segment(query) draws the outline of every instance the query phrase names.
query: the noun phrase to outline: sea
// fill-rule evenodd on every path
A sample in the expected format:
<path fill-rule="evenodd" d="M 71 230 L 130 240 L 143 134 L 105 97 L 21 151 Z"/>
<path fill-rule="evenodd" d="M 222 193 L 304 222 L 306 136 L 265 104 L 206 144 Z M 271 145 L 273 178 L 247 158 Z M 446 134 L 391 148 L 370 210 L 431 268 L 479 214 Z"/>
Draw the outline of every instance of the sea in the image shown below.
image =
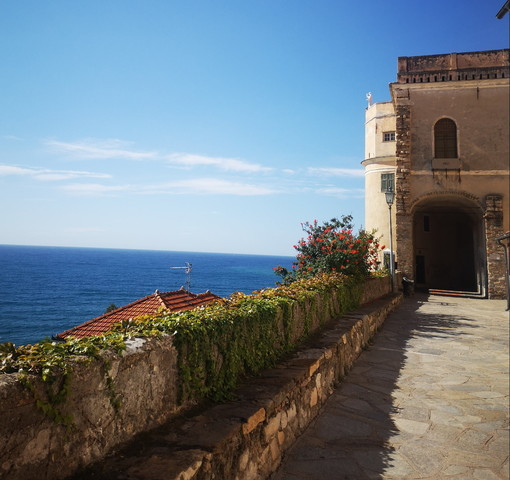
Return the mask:
<path fill-rule="evenodd" d="M 11 342 L 16 345 L 33 344 L 103 314 L 111 304 L 120 307 L 157 291 L 165 292 L 188 287 L 192 293 L 202 293 L 208 290 L 221 297 L 227 297 L 236 292 L 250 293 L 266 288 L 274 288 L 278 279 L 273 270 L 278 264 L 290 268 L 295 257 L 282 256 L 164 251 L 9 245 L 0 245 L 0 343 Z M 187 275 L 185 267 L 191 264 L 191 272 Z"/>

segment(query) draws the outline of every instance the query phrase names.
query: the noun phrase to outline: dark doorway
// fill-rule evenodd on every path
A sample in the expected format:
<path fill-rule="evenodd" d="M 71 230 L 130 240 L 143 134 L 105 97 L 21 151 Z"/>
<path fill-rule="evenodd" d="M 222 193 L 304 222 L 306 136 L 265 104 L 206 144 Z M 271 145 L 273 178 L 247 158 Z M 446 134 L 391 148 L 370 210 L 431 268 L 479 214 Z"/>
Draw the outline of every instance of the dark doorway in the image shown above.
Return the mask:
<path fill-rule="evenodd" d="M 416 255 L 416 283 L 421 285 L 425 285 L 426 283 L 425 268 L 425 257 L 422 255 Z"/>
<path fill-rule="evenodd" d="M 470 292 L 481 292 L 479 267 L 481 263 L 478 253 L 480 249 L 480 216 L 464 208 L 456 208 L 452 205 L 436 205 L 425 206 L 414 214 L 414 222 L 415 281 L 418 288 L 423 288 Z"/>

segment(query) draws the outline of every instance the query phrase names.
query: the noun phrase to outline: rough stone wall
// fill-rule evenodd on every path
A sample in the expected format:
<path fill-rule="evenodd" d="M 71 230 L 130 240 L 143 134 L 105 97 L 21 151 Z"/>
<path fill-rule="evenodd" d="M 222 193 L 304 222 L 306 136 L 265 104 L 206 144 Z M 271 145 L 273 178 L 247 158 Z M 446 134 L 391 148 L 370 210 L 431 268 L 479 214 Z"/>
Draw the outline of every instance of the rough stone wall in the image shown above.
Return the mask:
<path fill-rule="evenodd" d="M 501 246 L 497 243 L 496 238 L 504 233 L 503 228 L 503 201 L 501 195 L 487 195 L 486 200 L 486 207 L 484 217 L 485 225 L 486 245 L 488 280 L 488 296 L 492 299 L 502 299 L 506 298 L 506 270 L 504 252 Z"/>
<path fill-rule="evenodd" d="M 509 68 L 509 49 L 487 51 L 455 53 L 407 57 L 398 57 L 398 83 L 423 83 L 451 81 L 508 78 Z"/>
<path fill-rule="evenodd" d="M 390 295 L 337 319 L 321 335 L 281 364 L 246 382 L 235 393 L 236 400 L 201 411 L 196 415 L 180 423 L 170 423 L 139 441 L 149 447 L 128 449 L 85 471 L 76 480 L 93 478 L 116 479 L 124 478 L 180 480 L 262 480 L 270 478 L 280 464 L 285 452 L 303 432 L 320 411 L 325 402 L 388 315 L 401 301 L 401 295 Z"/>
<path fill-rule="evenodd" d="M 395 236 L 396 250 L 396 260 L 398 265 L 398 269 L 405 277 L 414 278 L 413 259 L 413 239 L 412 216 L 409 210 L 412 200 L 411 195 L 410 178 L 412 166 L 411 163 L 411 108 L 408 101 L 406 90 L 396 90 L 396 134 L 397 139 L 396 152 L 396 196 L 395 200 L 396 216 Z"/>
<path fill-rule="evenodd" d="M 68 426 L 62 425 L 46 415 L 36 406 L 36 402 L 47 402 L 46 387 L 34 376 L 26 377 L 36 395 L 20 383 L 18 375 L 0 375 L 0 403 L 2 410 L 0 421 L 0 479 L 59 479 L 99 458 L 116 445 L 130 439 L 135 433 L 155 427 L 179 410 L 177 403 L 177 356 L 170 337 L 159 340 L 134 340 L 122 356 L 106 354 L 106 363 L 110 368 L 105 371 L 105 362 L 95 360 L 85 363 L 78 363 L 73 368 L 69 396 L 64 404 L 57 406 L 63 416 L 68 416 L 73 422 Z M 119 400 L 117 408 L 113 400 Z"/>
<path fill-rule="evenodd" d="M 30 388 L 22 385 L 19 375 L 0 375 L 0 404 L 2 408 L 0 419 L 0 477 L 12 480 L 55 480 L 63 478 L 103 457 L 113 448 L 131 439 L 137 434 L 159 426 L 195 403 L 198 399 L 191 399 L 187 405 L 179 405 L 177 399 L 178 391 L 177 352 L 173 346 L 171 336 L 160 339 L 135 339 L 130 341 L 129 348 L 122 355 L 108 354 L 102 359 L 76 364 L 72 371 L 70 393 L 64 404 L 57 405 L 63 416 L 72 416 L 72 423 L 67 427 L 48 417 L 37 406 L 37 402 L 47 402 L 45 386 L 34 376 L 27 377 Z M 315 326 L 322 325 L 336 317 L 332 306 L 318 295 L 315 302 L 316 308 L 309 308 L 308 304 L 294 310 L 294 314 L 301 317 L 308 315 Z M 369 302 L 389 292 L 390 284 L 386 277 L 368 281 L 362 297 L 365 302 Z M 356 338 L 360 333 L 353 332 Z"/>
<path fill-rule="evenodd" d="M 203 463 L 189 480 L 256 480 L 267 479 L 280 465 L 284 453 L 304 431 L 317 414 L 334 389 L 335 385 L 348 371 L 364 347 L 380 327 L 390 311 L 400 302 L 402 296 L 398 295 L 384 301 L 377 302 L 352 314 L 343 317 L 315 343 L 312 348 L 299 352 L 295 357 L 275 370 L 268 372 L 265 380 L 270 379 L 271 386 L 252 398 L 254 412 L 245 422 L 241 421 L 235 436 L 227 443 L 232 446 L 227 455 L 205 454 Z M 197 445 L 194 441 L 190 441 L 190 445 Z M 251 391 L 251 386 L 244 387 Z M 232 421 L 232 414 L 227 415 Z"/>

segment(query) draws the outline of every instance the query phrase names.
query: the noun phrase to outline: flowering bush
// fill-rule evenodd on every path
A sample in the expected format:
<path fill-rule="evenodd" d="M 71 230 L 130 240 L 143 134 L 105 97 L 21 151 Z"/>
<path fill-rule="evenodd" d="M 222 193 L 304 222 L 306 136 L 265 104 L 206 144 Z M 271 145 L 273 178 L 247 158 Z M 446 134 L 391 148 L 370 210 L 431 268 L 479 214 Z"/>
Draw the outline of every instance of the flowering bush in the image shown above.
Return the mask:
<path fill-rule="evenodd" d="M 288 284 L 298 279 L 311 277 L 321 273 L 339 273 L 349 276 L 366 277 L 377 265 L 377 253 L 380 248 L 379 243 L 374 234 L 361 229 L 357 234 L 353 234 L 352 216 L 344 216 L 340 219 L 334 218 L 320 225 L 316 219 L 313 223 L 308 222 L 301 224 L 304 231 L 308 234 L 307 238 L 303 238 L 294 247 L 298 252 L 291 271 L 281 266 L 274 268 L 275 273 L 283 279 L 283 283 Z"/>

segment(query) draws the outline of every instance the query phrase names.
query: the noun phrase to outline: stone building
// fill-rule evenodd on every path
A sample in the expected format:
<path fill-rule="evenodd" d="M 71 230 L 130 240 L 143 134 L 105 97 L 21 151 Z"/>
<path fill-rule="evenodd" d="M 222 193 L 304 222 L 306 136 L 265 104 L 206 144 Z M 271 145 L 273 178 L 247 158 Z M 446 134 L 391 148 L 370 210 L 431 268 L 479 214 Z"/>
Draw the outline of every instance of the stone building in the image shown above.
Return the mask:
<path fill-rule="evenodd" d="M 397 269 L 415 281 L 416 286 L 431 289 L 473 292 L 491 298 L 504 298 L 506 291 L 504 252 L 495 238 L 510 230 L 509 129 L 509 49 L 491 51 L 456 53 L 399 58 L 397 81 L 390 84 L 391 101 L 369 105 L 366 110 L 365 151 L 366 229 L 377 229 L 385 244 L 389 246 L 389 209 L 383 192 L 390 189 L 395 190 L 395 202 L 392 208 L 394 251 Z"/>

